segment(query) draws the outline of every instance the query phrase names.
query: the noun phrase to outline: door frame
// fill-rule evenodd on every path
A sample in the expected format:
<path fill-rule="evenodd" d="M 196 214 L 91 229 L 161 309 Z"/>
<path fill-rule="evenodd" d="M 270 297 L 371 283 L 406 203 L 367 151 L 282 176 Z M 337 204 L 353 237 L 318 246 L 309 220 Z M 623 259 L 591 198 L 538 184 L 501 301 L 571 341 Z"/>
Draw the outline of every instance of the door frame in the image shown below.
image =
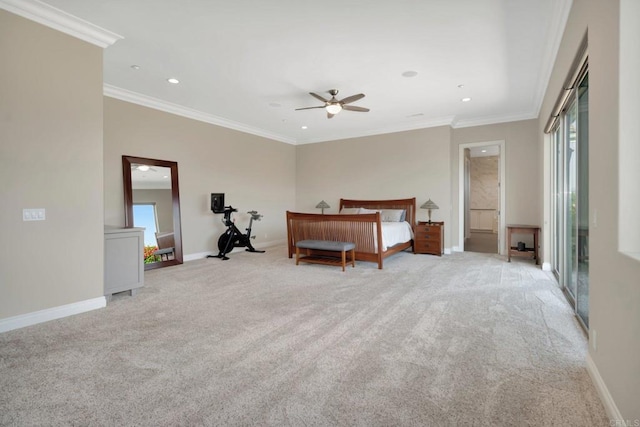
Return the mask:
<path fill-rule="evenodd" d="M 464 198 L 464 182 L 465 178 L 464 155 L 465 148 L 471 148 L 487 146 L 499 146 L 500 152 L 499 158 L 500 202 L 498 230 L 498 253 L 502 255 L 506 254 L 504 241 L 505 237 L 506 217 L 506 182 L 505 178 L 506 165 L 505 140 L 497 140 L 495 141 L 464 143 L 459 145 L 458 160 L 459 160 L 458 169 L 459 174 L 458 179 L 459 186 L 458 193 L 459 198 L 458 227 L 458 233 L 459 239 L 458 246 L 460 251 L 464 251 L 464 229 L 465 225 L 464 221 L 464 217 L 466 209 Z"/>

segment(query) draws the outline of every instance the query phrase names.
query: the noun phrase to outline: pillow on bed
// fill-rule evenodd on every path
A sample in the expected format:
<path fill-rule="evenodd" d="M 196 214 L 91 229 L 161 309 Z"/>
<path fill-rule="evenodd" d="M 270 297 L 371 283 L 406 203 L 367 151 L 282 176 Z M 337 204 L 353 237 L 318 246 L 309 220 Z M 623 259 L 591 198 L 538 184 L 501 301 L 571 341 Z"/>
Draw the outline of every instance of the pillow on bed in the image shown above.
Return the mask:
<path fill-rule="evenodd" d="M 386 222 L 402 222 L 407 212 L 403 209 L 381 209 L 381 221 Z"/>
<path fill-rule="evenodd" d="M 361 213 L 360 210 L 361 208 L 357 207 L 359 208 L 342 208 L 339 212 L 339 214 L 357 214 Z"/>
<path fill-rule="evenodd" d="M 363 208 L 360 208 L 359 214 L 369 214 L 373 213 L 380 212 L 380 210 L 377 210 L 365 208 L 361 207 Z"/>

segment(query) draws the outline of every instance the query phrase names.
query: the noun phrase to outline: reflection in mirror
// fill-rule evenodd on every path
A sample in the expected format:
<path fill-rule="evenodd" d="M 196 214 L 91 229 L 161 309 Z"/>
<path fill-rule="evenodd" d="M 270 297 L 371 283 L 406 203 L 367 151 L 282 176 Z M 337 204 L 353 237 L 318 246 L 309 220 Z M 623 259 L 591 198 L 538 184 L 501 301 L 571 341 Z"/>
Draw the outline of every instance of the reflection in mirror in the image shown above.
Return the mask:
<path fill-rule="evenodd" d="M 177 163 L 169 161 L 123 156 L 123 169 L 125 204 L 125 227 L 145 227 L 144 244 L 145 270 L 182 263 L 181 235 Z"/>

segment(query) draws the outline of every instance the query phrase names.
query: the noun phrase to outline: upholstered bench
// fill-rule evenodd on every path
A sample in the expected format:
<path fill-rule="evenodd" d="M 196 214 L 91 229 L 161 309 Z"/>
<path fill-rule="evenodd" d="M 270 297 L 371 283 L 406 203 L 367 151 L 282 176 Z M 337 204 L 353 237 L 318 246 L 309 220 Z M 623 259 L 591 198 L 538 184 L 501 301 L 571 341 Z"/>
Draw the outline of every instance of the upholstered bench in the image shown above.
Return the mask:
<path fill-rule="evenodd" d="M 331 265 L 341 265 L 343 271 L 345 271 L 346 261 L 346 252 L 350 250 L 350 260 L 353 268 L 355 265 L 355 244 L 350 242 L 315 240 L 304 240 L 296 242 L 296 266 L 300 261 L 304 262 Z M 337 258 L 326 252 L 341 252 L 341 258 Z M 300 249 L 306 249 L 307 256 L 300 257 Z"/>

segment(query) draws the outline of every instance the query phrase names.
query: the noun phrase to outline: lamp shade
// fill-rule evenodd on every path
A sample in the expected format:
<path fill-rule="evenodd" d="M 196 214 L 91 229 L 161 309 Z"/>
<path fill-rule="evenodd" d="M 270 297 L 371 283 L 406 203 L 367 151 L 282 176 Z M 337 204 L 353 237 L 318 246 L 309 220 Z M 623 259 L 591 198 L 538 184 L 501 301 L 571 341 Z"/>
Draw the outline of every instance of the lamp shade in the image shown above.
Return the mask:
<path fill-rule="evenodd" d="M 330 208 L 330 206 L 323 200 L 317 204 L 316 207 L 317 208 L 323 209 Z"/>
<path fill-rule="evenodd" d="M 322 214 L 324 214 L 324 209 L 329 208 L 331 207 L 323 200 L 317 204 L 316 207 L 317 208 L 321 209 Z"/>
<path fill-rule="evenodd" d="M 419 207 L 422 209 L 428 209 L 430 210 L 435 209 L 439 209 L 438 205 L 434 203 L 430 198 L 429 200 Z"/>
<path fill-rule="evenodd" d="M 430 198 L 429 200 L 419 207 L 422 209 L 427 209 L 428 211 L 428 219 L 429 225 L 431 222 L 431 211 L 435 209 L 439 209 L 438 205 L 434 203 Z"/>

